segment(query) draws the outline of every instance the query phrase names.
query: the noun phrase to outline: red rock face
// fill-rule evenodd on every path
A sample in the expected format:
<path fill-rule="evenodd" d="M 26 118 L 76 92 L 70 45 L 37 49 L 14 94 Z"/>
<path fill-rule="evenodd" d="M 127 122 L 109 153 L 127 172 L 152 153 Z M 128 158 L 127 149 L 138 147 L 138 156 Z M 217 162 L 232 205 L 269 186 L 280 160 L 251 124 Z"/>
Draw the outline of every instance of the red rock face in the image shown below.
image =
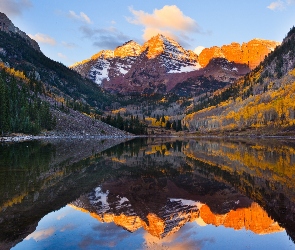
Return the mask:
<path fill-rule="evenodd" d="M 221 58 L 225 58 L 229 61 L 234 61 L 232 62 L 243 64 L 247 64 L 250 69 L 254 69 L 270 52 L 274 50 L 274 48 L 280 44 L 280 43 L 273 41 L 258 39 L 253 39 L 247 43 L 243 43 L 241 46 L 239 43 L 232 43 L 229 45 L 224 45 L 220 47 L 215 46 L 210 48 L 206 48 L 200 53 L 199 58 L 199 62 L 202 67 L 206 66 L 212 58 L 220 57 Z"/>

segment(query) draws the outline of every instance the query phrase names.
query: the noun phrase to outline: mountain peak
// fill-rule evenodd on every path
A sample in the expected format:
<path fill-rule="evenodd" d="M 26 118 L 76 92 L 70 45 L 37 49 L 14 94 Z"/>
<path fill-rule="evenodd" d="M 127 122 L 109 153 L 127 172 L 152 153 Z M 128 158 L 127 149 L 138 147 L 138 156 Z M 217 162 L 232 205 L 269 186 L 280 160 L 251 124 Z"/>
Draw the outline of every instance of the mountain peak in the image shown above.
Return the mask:
<path fill-rule="evenodd" d="M 95 60 L 99 58 L 107 59 L 108 58 L 113 58 L 114 56 L 114 51 L 110 50 L 102 50 L 100 51 L 96 54 L 91 57 L 92 60 Z"/>
<path fill-rule="evenodd" d="M 153 58 L 164 53 L 170 53 L 168 54 L 172 55 L 175 53 L 185 53 L 186 51 L 179 43 L 172 39 L 161 34 L 157 34 L 159 35 L 154 36 L 144 43 L 142 47 L 142 51 L 147 51 L 147 54 L 146 54 L 148 58 Z"/>
<path fill-rule="evenodd" d="M 26 33 L 20 30 L 19 28 L 15 27 L 11 20 L 7 17 L 4 13 L 0 12 L 0 31 L 8 33 L 12 33 L 20 35 L 23 38 L 36 50 L 40 52 L 41 52 L 40 48 L 37 42 L 29 37 Z"/>
<path fill-rule="evenodd" d="M 114 56 L 116 57 L 120 57 L 122 58 L 132 56 L 138 56 L 141 52 L 141 45 L 136 42 L 132 40 L 131 40 L 118 47 L 114 50 Z"/>

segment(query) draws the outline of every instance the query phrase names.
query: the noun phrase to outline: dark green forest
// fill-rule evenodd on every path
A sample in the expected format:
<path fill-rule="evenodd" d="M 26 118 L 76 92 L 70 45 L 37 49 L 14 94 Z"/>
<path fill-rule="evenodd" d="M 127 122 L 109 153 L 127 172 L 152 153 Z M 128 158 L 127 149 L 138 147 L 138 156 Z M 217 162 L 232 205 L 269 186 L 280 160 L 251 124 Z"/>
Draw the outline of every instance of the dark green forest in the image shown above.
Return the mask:
<path fill-rule="evenodd" d="M 43 129 L 50 130 L 56 126 L 56 120 L 50 112 L 49 103 L 41 100 L 38 96 L 38 92 L 42 91 L 42 88 L 40 88 L 30 80 L 28 84 L 6 72 L 2 69 L 0 72 L 0 129 L 1 135 L 12 133 L 22 133 L 39 134 Z"/>

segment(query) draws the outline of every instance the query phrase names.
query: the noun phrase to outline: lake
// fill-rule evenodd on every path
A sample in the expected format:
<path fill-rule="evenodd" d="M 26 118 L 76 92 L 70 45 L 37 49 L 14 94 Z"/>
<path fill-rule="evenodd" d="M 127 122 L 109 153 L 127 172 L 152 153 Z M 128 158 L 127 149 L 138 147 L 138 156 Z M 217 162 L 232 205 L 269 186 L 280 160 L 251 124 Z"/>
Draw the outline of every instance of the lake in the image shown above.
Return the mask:
<path fill-rule="evenodd" d="M 97 140 L 93 139 L 49 140 L 0 144 L 0 249 L 157 249 L 295 249 L 295 141 L 274 139 L 197 139 L 175 138 L 139 138 L 128 141 L 111 139 Z"/>

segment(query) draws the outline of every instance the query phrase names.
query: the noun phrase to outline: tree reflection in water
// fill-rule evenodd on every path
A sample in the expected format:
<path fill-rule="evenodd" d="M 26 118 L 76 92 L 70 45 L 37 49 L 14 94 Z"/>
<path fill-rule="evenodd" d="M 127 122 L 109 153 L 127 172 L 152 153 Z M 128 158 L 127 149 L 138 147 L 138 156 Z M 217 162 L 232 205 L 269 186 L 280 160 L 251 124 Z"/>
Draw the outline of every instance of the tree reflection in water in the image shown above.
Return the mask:
<path fill-rule="evenodd" d="M 294 240 L 295 236 L 294 209 L 295 144 L 269 140 L 249 141 L 244 139 L 240 141 L 149 138 L 141 138 L 131 141 L 127 141 L 112 147 L 116 142 L 89 141 L 35 142 L 2 146 L 0 162 L 1 174 L 1 184 L 0 221 L 1 239 L 0 247 L 8 249 L 32 233 L 43 216 L 70 203 L 70 207 L 88 214 L 102 223 L 113 223 L 134 234 L 143 230 L 153 237 L 160 239 L 171 238 L 192 222 L 202 226 L 209 224 L 237 230 L 245 229 L 259 235 L 285 231 Z"/>

